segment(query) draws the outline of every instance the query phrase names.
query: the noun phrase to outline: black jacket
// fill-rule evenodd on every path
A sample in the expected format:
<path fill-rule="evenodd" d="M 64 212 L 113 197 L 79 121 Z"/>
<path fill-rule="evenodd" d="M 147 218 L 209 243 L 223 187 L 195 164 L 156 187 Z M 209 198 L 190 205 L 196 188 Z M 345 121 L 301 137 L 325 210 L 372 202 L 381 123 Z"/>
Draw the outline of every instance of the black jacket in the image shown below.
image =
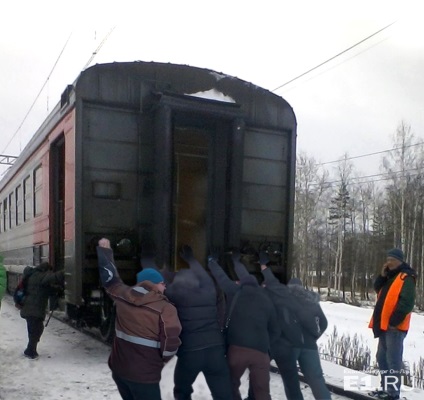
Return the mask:
<path fill-rule="evenodd" d="M 327 319 L 319 303 L 320 301 L 320 297 L 318 293 L 306 289 L 302 286 L 289 284 L 288 287 L 293 300 L 291 303 L 301 325 L 304 339 L 304 343 L 303 347 L 309 349 L 317 349 L 316 341 L 323 333 L 327 329 L 328 323 Z"/>
<path fill-rule="evenodd" d="M 47 267 L 43 264 L 35 268 L 26 267 L 24 271 L 24 279 L 27 279 L 26 286 L 26 295 L 23 307 L 20 312 L 21 318 L 34 317 L 45 319 L 48 300 L 53 285 L 63 285 L 64 277 L 64 272 L 63 270 L 56 272 L 49 271 Z"/>
<path fill-rule="evenodd" d="M 217 294 L 214 282 L 207 272 L 199 262 L 193 258 L 189 261 L 190 269 L 181 270 L 176 273 L 172 282 L 167 284 L 165 294 L 176 307 L 182 327 L 182 331 L 180 336 L 182 343 L 179 349 L 178 353 L 204 349 L 216 346 L 221 346 L 224 344 L 219 323 L 217 303 Z"/>
<path fill-rule="evenodd" d="M 231 307 L 231 302 L 233 301 L 235 293 L 239 292 L 230 319 L 227 334 L 227 344 L 254 349 L 266 353 L 270 353 L 271 349 L 275 342 L 279 337 L 280 332 L 275 308 L 269 297 L 258 284 L 255 278 L 251 275 L 241 278 L 240 285 L 231 280 L 217 263 L 213 260 L 209 262 L 209 267 L 216 280 L 227 296 L 228 300 L 227 312 Z"/>

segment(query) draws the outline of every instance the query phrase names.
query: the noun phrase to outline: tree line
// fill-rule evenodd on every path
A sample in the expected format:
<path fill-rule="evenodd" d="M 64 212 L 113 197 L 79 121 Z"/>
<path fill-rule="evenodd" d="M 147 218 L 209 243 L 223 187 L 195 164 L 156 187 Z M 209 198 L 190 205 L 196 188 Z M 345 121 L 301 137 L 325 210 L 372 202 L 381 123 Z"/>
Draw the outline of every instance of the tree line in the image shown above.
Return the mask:
<path fill-rule="evenodd" d="M 347 153 L 337 162 L 335 168 L 330 168 L 304 153 L 298 153 L 296 171 L 293 268 L 292 275 L 301 277 L 306 286 L 315 286 L 320 290 L 326 287 L 329 296 L 351 301 L 368 300 L 373 292 L 373 281 L 380 272 L 386 257 L 386 253 L 390 248 L 397 247 L 403 249 L 407 262 L 417 271 L 417 307 L 424 309 L 424 142 L 413 134 L 411 126 L 402 121 L 398 126 L 393 136 L 392 149 L 381 153 L 381 173 L 365 176 L 357 171 Z"/>

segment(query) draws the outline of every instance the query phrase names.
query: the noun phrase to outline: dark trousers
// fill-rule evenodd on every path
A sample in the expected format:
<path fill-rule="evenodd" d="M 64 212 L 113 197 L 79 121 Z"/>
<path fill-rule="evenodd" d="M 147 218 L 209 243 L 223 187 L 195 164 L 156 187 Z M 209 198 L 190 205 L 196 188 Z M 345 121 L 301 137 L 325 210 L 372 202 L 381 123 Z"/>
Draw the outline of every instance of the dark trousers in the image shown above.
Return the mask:
<path fill-rule="evenodd" d="M 250 385 L 252 389 L 255 400 L 271 400 L 269 383 L 270 379 L 270 359 L 268 354 L 249 348 L 230 345 L 227 355 L 230 369 L 232 384 L 233 395 L 232 400 L 241 400 L 241 397 L 239 389 L 240 385 L 240 380 L 246 369 L 249 369 L 250 375 Z"/>
<path fill-rule="evenodd" d="M 183 352 L 179 354 L 174 373 L 174 396 L 176 400 L 190 400 L 193 390 L 192 386 L 196 378 L 201 371 L 204 375 L 214 400 L 230 400 L 232 395 L 230 375 L 223 345 L 210 348 L 199 350 Z"/>
<path fill-rule="evenodd" d="M 27 324 L 28 338 L 28 343 L 27 348 L 28 352 L 33 353 L 37 353 L 37 346 L 40 339 L 44 330 L 44 321 L 42 318 L 34 317 L 27 317 L 26 320 Z"/>
<path fill-rule="evenodd" d="M 141 383 L 129 381 L 119 377 L 114 373 L 111 374 L 117 386 L 119 392 L 123 400 L 161 400 L 161 396 L 159 383 Z"/>
<path fill-rule="evenodd" d="M 295 353 L 293 348 L 290 344 L 286 346 L 281 346 L 278 350 L 278 354 L 276 354 L 274 358 L 279 370 L 284 386 L 286 398 L 292 400 L 304 400 L 300 387 L 300 383 L 297 365 L 297 361 Z M 250 400 L 256 400 L 256 399 L 253 393 L 252 387 L 249 383 L 249 387 L 248 398 Z"/>

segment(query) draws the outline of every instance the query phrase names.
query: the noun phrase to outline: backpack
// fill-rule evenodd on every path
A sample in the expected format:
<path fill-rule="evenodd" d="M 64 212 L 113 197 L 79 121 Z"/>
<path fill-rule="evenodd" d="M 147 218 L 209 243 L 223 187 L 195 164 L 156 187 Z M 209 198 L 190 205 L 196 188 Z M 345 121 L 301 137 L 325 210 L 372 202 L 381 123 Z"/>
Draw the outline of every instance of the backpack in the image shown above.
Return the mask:
<path fill-rule="evenodd" d="M 290 343 L 294 347 L 303 347 L 304 341 L 301 324 L 296 314 L 295 310 L 291 307 L 292 303 L 288 290 L 284 289 L 281 284 L 276 287 L 274 286 L 269 286 L 265 289 L 275 306 L 281 331 L 281 337 Z"/>
<path fill-rule="evenodd" d="M 304 343 L 304 340 L 300 321 L 296 316 L 292 309 L 284 305 L 280 305 L 277 311 L 279 318 L 279 322 L 282 329 L 282 335 L 285 339 L 289 341 L 292 346 L 297 347 L 302 347 Z"/>
<path fill-rule="evenodd" d="M 291 304 L 299 322 L 305 330 L 316 339 L 319 339 L 326 329 L 328 325 L 328 322 L 318 301 L 313 298 L 317 297 L 315 293 L 309 291 L 301 286 L 295 285 L 288 285 L 291 294 L 293 298 Z"/>
<path fill-rule="evenodd" d="M 28 278 L 31 276 L 34 270 L 32 268 L 28 273 L 23 275 L 19 278 L 18 283 L 15 289 L 13 295 L 13 299 L 15 304 L 15 308 L 22 309 L 23 306 L 25 301 L 26 293 L 26 287 Z"/>

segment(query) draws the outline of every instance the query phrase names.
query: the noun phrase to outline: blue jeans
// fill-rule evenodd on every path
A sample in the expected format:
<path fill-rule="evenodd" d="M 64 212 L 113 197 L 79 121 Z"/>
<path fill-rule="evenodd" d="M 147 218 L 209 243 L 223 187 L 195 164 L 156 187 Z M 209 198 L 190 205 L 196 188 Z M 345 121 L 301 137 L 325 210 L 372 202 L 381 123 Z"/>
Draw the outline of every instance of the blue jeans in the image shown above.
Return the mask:
<path fill-rule="evenodd" d="M 400 397 L 401 376 L 403 349 L 403 343 L 407 332 L 398 330 L 394 328 L 390 328 L 388 331 L 384 331 L 379 338 L 378 348 L 376 356 L 381 376 L 381 388 L 395 398 Z"/>
<path fill-rule="evenodd" d="M 294 348 L 294 354 L 298 361 L 300 369 L 304 376 L 307 383 L 310 387 L 314 395 L 315 399 L 326 400 L 331 400 L 331 395 L 325 383 L 321 366 L 319 354 L 317 349 Z"/>

